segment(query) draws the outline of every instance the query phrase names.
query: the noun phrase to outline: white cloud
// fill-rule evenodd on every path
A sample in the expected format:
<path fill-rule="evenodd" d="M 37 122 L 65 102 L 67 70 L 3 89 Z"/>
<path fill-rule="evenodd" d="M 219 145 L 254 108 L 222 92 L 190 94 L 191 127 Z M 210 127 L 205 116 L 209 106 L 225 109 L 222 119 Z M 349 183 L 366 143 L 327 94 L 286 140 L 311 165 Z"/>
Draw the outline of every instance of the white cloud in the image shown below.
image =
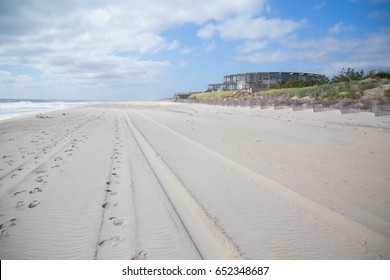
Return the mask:
<path fill-rule="evenodd" d="M 236 58 L 237 60 L 260 64 L 275 63 L 290 61 L 320 61 L 325 59 L 326 53 L 322 51 L 313 51 L 292 49 L 276 48 L 274 49 L 267 49 L 251 53 L 239 54 Z"/>
<path fill-rule="evenodd" d="M 316 50 L 320 51 L 324 51 L 328 53 L 345 53 L 350 51 L 360 46 L 361 41 L 354 39 L 340 39 L 333 36 L 328 35 L 323 37 L 304 40 L 300 40 L 296 39 L 283 42 L 285 48 L 290 49 Z"/>
<path fill-rule="evenodd" d="M 346 25 L 342 22 L 340 22 L 336 24 L 335 25 L 328 29 L 328 33 L 335 34 L 337 34 L 345 32 L 350 32 L 355 30 L 355 27 L 352 25 Z"/>
<path fill-rule="evenodd" d="M 380 32 L 374 33 L 358 39 L 342 39 L 331 36 L 327 36 L 316 39 L 302 40 L 288 40 L 274 44 L 269 44 L 265 45 L 259 44 L 258 49 L 255 45 L 251 50 L 250 45 L 243 45 L 236 57 L 236 60 L 259 64 L 276 63 L 298 61 L 305 63 L 309 62 L 316 65 L 320 72 L 330 75 L 336 73 L 342 68 L 351 67 L 357 69 L 369 70 L 376 69 L 389 70 L 390 60 L 388 53 L 388 47 L 390 44 L 390 29 L 385 29 Z"/>
<path fill-rule="evenodd" d="M 182 47 L 180 41 L 167 39 L 162 35 L 163 31 L 190 23 L 198 25 L 216 21 L 223 22 L 228 18 L 243 14 L 251 16 L 259 13 L 268 6 L 265 0 L 210 0 L 154 0 L 132 1 L 120 0 L 116 1 L 94 0 L 77 1 L 79 0 L 55 1 L 37 0 L 33 1 L 21 0 L 10 3 L 0 1 L 0 48 L 1 64 L 22 65 L 33 68 L 42 73 L 41 78 L 36 80 L 37 84 L 65 84 L 94 86 L 99 85 L 117 85 L 141 84 L 154 82 L 159 73 L 171 65 L 169 61 L 157 58 L 151 59 L 149 55 L 156 55 L 162 52 L 176 50 L 183 53 L 188 48 Z M 0 76 L 0 80 L 20 79 L 12 73 Z M 206 53 L 212 51 L 216 46 L 212 41 L 205 46 Z"/>
<path fill-rule="evenodd" d="M 268 19 L 264 17 L 259 17 L 251 18 L 245 15 L 241 15 L 215 24 L 210 23 L 200 30 L 198 32 L 198 36 L 206 39 L 211 38 L 217 35 L 224 39 L 231 40 L 255 40 L 266 39 L 277 40 L 289 34 L 306 25 L 306 20 L 295 21 L 276 18 Z"/>
<path fill-rule="evenodd" d="M 177 66 L 179 68 L 185 68 L 190 64 L 186 61 L 180 61 Z"/>
<path fill-rule="evenodd" d="M 186 55 L 194 52 L 196 50 L 193 48 L 184 47 L 179 49 L 179 54 L 182 55 Z"/>
<path fill-rule="evenodd" d="M 209 23 L 197 32 L 197 35 L 202 38 L 207 39 L 214 37 L 218 33 L 218 29 L 216 25 L 214 24 Z"/>
<path fill-rule="evenodd" d="M 267 47 L 268 43 L 267 41 L 245 41 L 243 45 L 238 46 L 237 51 L 238 53 L 243 54 L 249 54 L 259 50 L 265 49 Z"/>
<path fill-rule="evenodd" d="M 114 1 L 100 0 L 69 0 L 65 1 L 27 0 L 17 1 L 0 1 L 0 70 L 0 83 L 7 86 L 66 88 L 70 85 L 88 88 L 119 87 L 127 88 L 132 85 L 158 82 L 158 78 L 161 73 L 174 66 L 185 67 L 192 65 L 190 59 L 213 51 L 218 56 L 218 47 L 227 46 L 236 53 L 236 62 L 269 63 L 291 61 L 322 63 L 354 63 L 358 62 L 362 65 L 389 65 L 386 46 L 390 45 L 388 30 L 358 39 L 339 39 L 354 30 L 353 26 L 340 22 L 326 30 L 315 33 L 324 32 L 322 37 L 301 40 L 299 32 L 312 24 L 305 19 L 290 19 L 271 17 L 271 7 L 268 0 L 146 0 L 140 1 L 118 0 Z M 26 72 L 20 73 L 6 68 L 7 64 L 35 70 L 34 74 Z M 176 38 L 167 31 L 183 28 L 193 33 L 187 35 L 179 32 L 182 37 Z M 175 54 L 188 55 L 188 61 L 176 63 L 169 61 Z M 310 9 L 323 9 L 326 1 L 317 0 Z M 192 37 L 197 28 L 197 36 Z M 385 0 L 372 1 L 379 3 Z"/>
<path fill-rule="evenodd" d="M 352 64 L 357 64 L 362 66 L 360 68 L 368 69 L 367 68 L 374 69 L 390 69 L 390 57 L 388 53 L 388 47 L 390 44 L 390 29 L 386 29 L 381 32 L 372 34 L 360 40 L 360 44 L 354 49 L 350 53 L 346 58 L 346 61 Z"/>
<path fill-rule="evenodd" d="M 120 11 L 116 10 L 118 9 L 113 9 L 109 7 L 105 8 L 98 8 L 96 9 L 91 11 L 88 15 L 88 19 L 91 21 L 92 25 L 99 26 L 103 26 L 109 22 L 114 16 L 119 15 L 120 15 Z"/>

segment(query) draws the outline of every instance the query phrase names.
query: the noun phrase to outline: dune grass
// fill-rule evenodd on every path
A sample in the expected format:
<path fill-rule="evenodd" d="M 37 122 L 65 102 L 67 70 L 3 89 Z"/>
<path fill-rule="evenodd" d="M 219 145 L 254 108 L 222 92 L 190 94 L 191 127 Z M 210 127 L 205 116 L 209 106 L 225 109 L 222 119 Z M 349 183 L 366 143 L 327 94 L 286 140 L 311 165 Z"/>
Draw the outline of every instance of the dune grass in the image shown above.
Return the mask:
<path fill-rule="evenodd" d="M 195 93 L 189 96 L 188 98 L 196 99 L 217 100 L 229 97 L 231 97 L 237 92 L 235 91 L 221 91 L 219 92 L 209 92 Z"/>
<path fill-rule="evenodd" d="M 384 84 L 389 84 L 390 80 L 386 79 L 365 79 L 365 80 L 346 82 L 330 83 L 308 87 L 297 88 L 270 89 L 258 92 L 254 95 L 260 97 L 285 97 L 289 98 L 296 97 L 300 98 L 307 97 L 318 99 L 341 99 L 343 98 L 356 99 L 360 98 L 365 90 L 378 87 Z M 199 99 L 216 100 L 232 97 L 238 91 L 223 91 L 219 92 L 214 92 L 194 93 L 189 98 Z"/>

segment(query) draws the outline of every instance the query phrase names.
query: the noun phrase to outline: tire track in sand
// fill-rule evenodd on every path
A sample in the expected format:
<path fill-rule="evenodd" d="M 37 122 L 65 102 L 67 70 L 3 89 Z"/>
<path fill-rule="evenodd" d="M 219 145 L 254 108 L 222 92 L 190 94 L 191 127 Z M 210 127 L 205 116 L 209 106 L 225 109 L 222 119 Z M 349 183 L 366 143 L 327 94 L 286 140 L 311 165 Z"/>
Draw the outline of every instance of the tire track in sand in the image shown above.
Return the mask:
<path fill-rule="evenodd" d="M 207 215 L 201 207 L 193 198 L 181 181 L 171 170 L 166 164 L 139 129 L 135 125 L 127 113 L 123 111 L 129 128 L 134 136 L 137 143 L 168 199 L 181 221 L 184 227 L 198 251 L 200 255 L 203 259 L 242 259 L 241 255 L 236 246 L 232 244 L 228 236 L 220 231 L 213 221 L 209 219 Z"/>
<path fill-rule="evenodd" d="M 180 133 L 171 128 L 164 125 L 135 109 L 133 111 L 144 119 L 151 122 L 172 134 L 176 137 L 196 147 L 237 171 L 243 174 L 255 182 L 260 186 L 277 195 L 293 205 L 301 209 L 318 220 L 333 228 L 386 260 L 390 258 L 390 239 L 381 234 L 326 207 L 308 198 L 280 183 L 270 179 L 263 175 L 229 158 Z M 162 162 L 161 158 L 155 150 L 156 157 Z M 146 138 L 139 132 L 146 142 Z M 153 149 L 149 142 L 150 149 Z"/>
<path fill-rule="evenodd" d="M 120 117 L 120 127 L 122 131 L 123 140 L 119 147 L 121 150 L 120 161 L 118 169 L 120 176 L 118 179 L 127 186 L 131 193 L 127 194 L 127 205 L 132 204 L 132 211 L 127 211 L 133 218 L 131 227 L 134 229 L 132 233 L 134 245 L 134 254 L 130 258 L 137 259 L 144 257 L 148 259 L 201 259 L 199 252 L 194 244 L 175 210 L 169 200 L 136 141 L 133 134 L 128 125 L 125 115 L 121 112 Z"/>
<path fill-rule="evenodd" d="M 123 113 L 119 113 L 117 108 L 112 108 L 116 114 L 113 152 L 109 164 L 109 171 L 102 189 L 105 193 L 103 199 L 100 203 L 101 215 L 97 235 L 94 259 L 199 259 L 200 256 L 174 210 L 170 204 L 138 145 Z"/>

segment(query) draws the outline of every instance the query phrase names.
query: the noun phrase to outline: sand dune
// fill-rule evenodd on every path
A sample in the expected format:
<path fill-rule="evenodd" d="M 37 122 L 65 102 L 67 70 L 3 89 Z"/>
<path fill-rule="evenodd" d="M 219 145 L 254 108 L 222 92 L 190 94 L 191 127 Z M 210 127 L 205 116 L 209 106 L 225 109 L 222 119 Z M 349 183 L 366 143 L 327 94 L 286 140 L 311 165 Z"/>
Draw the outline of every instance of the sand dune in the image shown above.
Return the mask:
<path fill-rule="evenodd" d="M 169 103 L 134 102 L 108 105 L 99 105 L 49 113 L 50 118 L 22 118 L 0 122 L 0 259 L 390 259 L 390 177 L 388 170 L 390 163 L 390 117 L 378 117 L 365 113 L 344 115 L 334 112 L 321 112 L 239 108 Z"/>

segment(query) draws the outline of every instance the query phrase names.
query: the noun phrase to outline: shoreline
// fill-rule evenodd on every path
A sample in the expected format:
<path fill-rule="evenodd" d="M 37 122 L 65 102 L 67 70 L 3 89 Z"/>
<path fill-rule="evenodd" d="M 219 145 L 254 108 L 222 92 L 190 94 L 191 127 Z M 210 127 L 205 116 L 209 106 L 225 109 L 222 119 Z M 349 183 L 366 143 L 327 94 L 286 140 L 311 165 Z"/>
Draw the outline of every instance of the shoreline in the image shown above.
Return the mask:
<path fill-rule="evenodd" d="M 0 99 L 0 121 L 16 118 L 33 116 L 37 114 L 43 114 L 60 110 L 67 110 L 65 109 L 91 105 L 102 104 L 102 102 L 98 101 L 90 101 L 68 100 L 55 100 L 47 99 L 49 100 L 39 99 Z"/>

